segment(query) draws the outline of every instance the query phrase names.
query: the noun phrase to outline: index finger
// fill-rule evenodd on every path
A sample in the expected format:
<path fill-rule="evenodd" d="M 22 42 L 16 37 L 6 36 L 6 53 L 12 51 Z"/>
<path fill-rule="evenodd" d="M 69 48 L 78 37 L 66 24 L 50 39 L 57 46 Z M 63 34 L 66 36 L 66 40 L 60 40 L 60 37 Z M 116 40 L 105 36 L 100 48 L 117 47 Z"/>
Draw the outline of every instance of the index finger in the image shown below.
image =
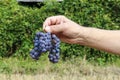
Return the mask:
<path fill-rule="evenodd" d="M 56 16 L 48 17 L 43 24 L 43 28 L 44 30 L 45 26 L 49 26 L 59 24 L 62 22 L 64 22 L 64 17 L 60 15 L 58 16 Z"/>
<path fill-rule="evenodd" d="M 57 21 L 56 17 L 52 16 L 53 17 L 49 17 L 44 21 L 43 26 L 44 29 L 45 27 L 46 26 L 55 25 L 56 21 Z"/>

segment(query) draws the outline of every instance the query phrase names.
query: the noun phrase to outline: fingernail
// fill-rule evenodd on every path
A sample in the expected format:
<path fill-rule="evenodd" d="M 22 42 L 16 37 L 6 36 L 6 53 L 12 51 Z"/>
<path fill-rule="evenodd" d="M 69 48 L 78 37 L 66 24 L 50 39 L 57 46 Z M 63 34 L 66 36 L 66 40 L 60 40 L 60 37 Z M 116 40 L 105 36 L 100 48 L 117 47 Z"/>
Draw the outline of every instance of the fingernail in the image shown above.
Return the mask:
<path fill-rule="evenodd" d="M 43 29 L 45 29 L 45 25 L 43 25 Z"/>
<path fill-rule="evenodd" d="M 46 26 L 45 28 L 46 32 L 51 32 L 50 27 L 51 26 Z"/>
<path fill-rule="evenodd" d="M 45 30 L 46 26 L 43 26 L 43 30 L 45 31 L 47 30 Z"/>

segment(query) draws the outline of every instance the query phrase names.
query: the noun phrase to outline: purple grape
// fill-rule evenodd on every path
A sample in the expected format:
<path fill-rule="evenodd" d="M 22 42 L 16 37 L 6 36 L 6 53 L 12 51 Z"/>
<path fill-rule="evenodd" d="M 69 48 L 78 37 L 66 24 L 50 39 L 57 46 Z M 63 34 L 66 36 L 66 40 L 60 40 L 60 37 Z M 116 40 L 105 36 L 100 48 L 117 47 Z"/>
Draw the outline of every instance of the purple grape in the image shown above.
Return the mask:
<path fill-rule="evenodd" d="M 39 45 L 38 44 L 36 41 L 34 44 L 35 47 Z"/>
<path fill-rule="evenodd" d="M 58 61 L 58 59 L 54 59 L 53 62 L 53 63 L 57 63 Z"/>
<path fill-rule="evenodd" d="M 34 49 L 36 52 L 39 48 L 38 47 L 34 47 Z"/>

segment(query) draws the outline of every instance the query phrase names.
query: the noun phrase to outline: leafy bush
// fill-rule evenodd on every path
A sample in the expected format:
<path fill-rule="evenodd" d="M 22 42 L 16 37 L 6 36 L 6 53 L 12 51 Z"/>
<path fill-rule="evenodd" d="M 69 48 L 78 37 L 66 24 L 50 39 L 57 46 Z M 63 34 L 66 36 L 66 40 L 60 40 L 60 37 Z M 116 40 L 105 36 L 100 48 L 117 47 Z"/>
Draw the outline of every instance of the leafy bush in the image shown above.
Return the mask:
<path fill-rule="evenodd" d="M 48 2 L 42 3 L 31 3 L 19 4 L 15 1 L 17 0 L 2 0 L 0 3 L 0 49 L 0 56 L 5 57 L 12 56 L 10 55 L 14 54 L 14 56 L 21 56 L 25 58 L 29 55 L 29 52 L 33 45 L 32 41 L 35 33 L 38 31 L 42 31 L 42 24 L 47 17 L 55 15 L 64 15 L 81 25 L 87 26 L 100 28 L 103 29 L 110 29 L 108 30 L 116 29 L 114 30 L 120 29 L 120 10 L 119 12 L 120 6 L 120 1 L 118 0 L 117 1 L 111 0 L 102 1 L 100 0 L 63 0 L 65 1 L 59 3 L 57 2 L 48 0 Z M 104 62 L 107 61 L 115 60 L 116 56 L 114 55 L 109 54 L 105 52 L 78 45 L 72 45 L 64 43 L 62 43 L 61 46 L 61 52 L 64 59 L 74 57 L 82 57 L 85 55 L 88 60 L 95 60 L 99 62 L 100 61 Z"/>

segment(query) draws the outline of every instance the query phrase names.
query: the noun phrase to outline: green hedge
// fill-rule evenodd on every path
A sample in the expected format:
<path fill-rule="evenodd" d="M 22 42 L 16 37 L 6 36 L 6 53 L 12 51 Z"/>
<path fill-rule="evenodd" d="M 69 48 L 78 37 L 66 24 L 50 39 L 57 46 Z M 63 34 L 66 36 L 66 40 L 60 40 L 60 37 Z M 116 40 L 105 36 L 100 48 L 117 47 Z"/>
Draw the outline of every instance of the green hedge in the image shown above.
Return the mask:
<path fill-rule="evenodd" d="M 40 3 L 17 3 L 16 0 L 1 0 L 0 3 L 0 56 L 4 57 L 8 57 L 12 55 L 18 57 L 22 56 L 22 57 L 26 58 L 29 56 L 29 52 L 33 47 L 33 39 L 36 32 L 41 31 L 42 31 L 42 25 L 45 19 L 50 16 L 57 15 L 64 15 L 81 25 L 87 26 L 100 28 L 103 29 L 108 29 L 112 30 L 113 29 L 117 30 L 120 29 L 120 6 L 120 2 L 119 0 L 113 1 L 115 0 L 107 0 L 103 1 L 99 0 L 63 0 L 65 1 L 59 3 L 57 2 L 48 0 L 48 2 Z M 86 54 L 86 58 L 89 60 L 95 60 L 101 62 L 102 60 L 102 62 L 114 60 L 117 56 L 109 54 L 105 52 L 94 49 L 89 48 L 84 46 L 76 45 L 72 45 L 64 43 L 61 43 L 61 55 L 63 59 L 74 57 L 84 57 Z"/>

